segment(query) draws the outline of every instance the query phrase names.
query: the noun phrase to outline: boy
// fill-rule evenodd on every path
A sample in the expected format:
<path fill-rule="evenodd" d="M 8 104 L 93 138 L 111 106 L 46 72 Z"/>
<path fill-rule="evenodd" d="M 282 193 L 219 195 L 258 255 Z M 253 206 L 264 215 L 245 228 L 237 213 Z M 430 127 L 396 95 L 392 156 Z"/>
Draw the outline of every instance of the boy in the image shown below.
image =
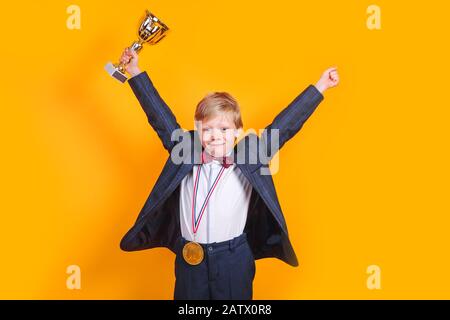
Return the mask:
<path fill-rule="evenodd" d="M 119 60 L 126 65 L 126 70 L 131 76 L 129 83 L 147 116 L 149 122 L 156 132 L 170 155 L 156 183 L 133 226 L 122 239 L 120 246 L 123 251 L 134 251 L 164 246 L 175 253 L 175 282 L 174 299 L 252 299 L 255 271 L 255 259 L 275 257 L 293 266 L 298 266 L 297 258 L 289 240 L 286 223 L 279 204 L 271 175 L 260 173 L 269 166 L 259 158 L 261 148 L 269 152 L 271 157 L 291 138 L 297 133 L 324 97 L 322 92 L 340 83 L 336 68 L 327 69 L 314 87 L 310 85 L 265 128 L 266 137 L 272 137 L 272 132 L 277 132 L 278 142 L 275 148 L 266 138 L 260 138 L 254 134 L 249 134 L 236 144 L 236 140 L 243 127 L 239 106 L 232 96 L 224 92 L 209 94 L 198 103 L 195 113 L 196 130 L 187 131 L 188 141 L 201 146 L 189 152 L 183 152 L 184 161 L 175 163 L 174 154 L 182 142 L 172 140 L 172 133 L 181 129 L 174 115 L 159 95 L 145 71 L 141 72 L 138 66 L 138 55 L 133 51 L 126 48 Z M 239 153 L 244 156 L 244 161 L 239 161 Z"/>

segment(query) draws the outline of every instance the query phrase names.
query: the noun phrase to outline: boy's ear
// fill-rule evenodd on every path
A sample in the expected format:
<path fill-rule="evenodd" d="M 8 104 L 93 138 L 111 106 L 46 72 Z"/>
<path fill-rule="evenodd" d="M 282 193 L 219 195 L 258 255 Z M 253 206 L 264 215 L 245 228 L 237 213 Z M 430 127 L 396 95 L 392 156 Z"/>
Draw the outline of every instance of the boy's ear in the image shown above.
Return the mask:
<path fill-rule="evenodd" d="M 200 131 L 200 130 L 202 126 L 202 121 L 194 120 L 194 126 L 196 130 Z"/>
<path fill-rule="evenodd" d="M 243 129 L 241 128 L 237 129 L 235 131 L 235 136 L 236 138 L 239 137 L 240 134 L 242 133 Z"/>

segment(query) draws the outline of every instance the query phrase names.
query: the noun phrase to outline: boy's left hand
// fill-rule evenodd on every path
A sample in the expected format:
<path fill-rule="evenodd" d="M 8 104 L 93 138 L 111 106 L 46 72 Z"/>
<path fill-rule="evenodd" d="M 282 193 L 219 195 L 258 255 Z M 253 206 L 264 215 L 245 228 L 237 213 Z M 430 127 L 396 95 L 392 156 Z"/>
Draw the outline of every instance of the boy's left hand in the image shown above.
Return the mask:
<path fill-rule="evenodd" d="M 317 81 L 316 88 L 322 93 L 329 88 L 333 88 L 339 84 L 339 76 L 337 71 L 337 67 L 332 67 L 326 70 L 325 70 L 318 82 Z"/>

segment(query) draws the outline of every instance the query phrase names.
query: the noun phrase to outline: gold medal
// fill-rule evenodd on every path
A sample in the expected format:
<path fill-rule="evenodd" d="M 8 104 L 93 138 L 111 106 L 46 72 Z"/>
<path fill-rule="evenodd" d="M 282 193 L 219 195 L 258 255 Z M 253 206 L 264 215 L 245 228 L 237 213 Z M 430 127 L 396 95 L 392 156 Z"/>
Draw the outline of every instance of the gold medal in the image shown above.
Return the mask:
<path fill-rule="evenodd" d="M 189 264 L 192 265 L 197 265 L 201 263 L 203 259 L 204 255 L 203 249 L 201 245 L 199 243 L 190 241 L 184 245 L 182 252 L 184 260 Z"/>

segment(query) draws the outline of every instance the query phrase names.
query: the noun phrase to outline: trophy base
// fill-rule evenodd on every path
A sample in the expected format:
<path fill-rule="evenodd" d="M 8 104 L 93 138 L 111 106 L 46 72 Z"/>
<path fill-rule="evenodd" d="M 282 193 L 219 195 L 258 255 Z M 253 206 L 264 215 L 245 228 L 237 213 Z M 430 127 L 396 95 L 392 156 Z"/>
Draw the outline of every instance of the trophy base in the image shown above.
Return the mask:
<path fill-rule="evenodd" d="M 118 68 L 114 66 L 111 62 L 110 62 L 105 65 L 105 70 L 114 78 L 118 80 L 123 83 L 127 81 L 127 76 L 118 70 Z"/>

